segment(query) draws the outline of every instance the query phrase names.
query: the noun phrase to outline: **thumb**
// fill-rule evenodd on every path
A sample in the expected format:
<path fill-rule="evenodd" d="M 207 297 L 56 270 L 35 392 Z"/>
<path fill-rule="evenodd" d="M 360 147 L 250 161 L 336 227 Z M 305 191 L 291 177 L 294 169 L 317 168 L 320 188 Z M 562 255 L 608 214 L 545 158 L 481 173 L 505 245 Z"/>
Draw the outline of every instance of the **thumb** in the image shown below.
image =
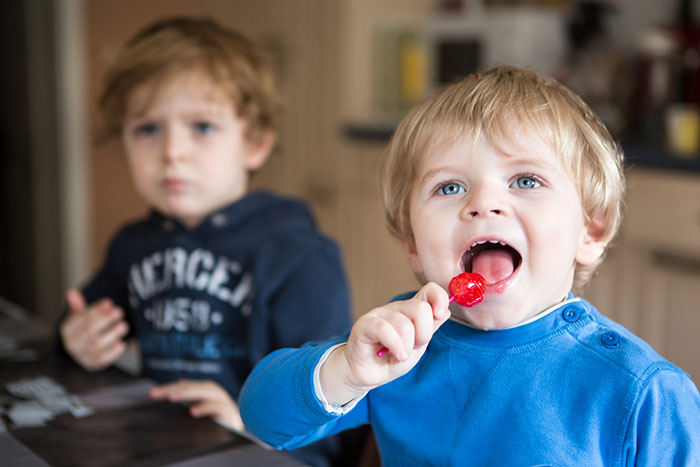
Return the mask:
<path fill-rule="evenodd" d="M 82 293 L 77 289 L 73 288 L 69 288 L 66 292 L 66 301 L 69 309 L 71 313 L 84 313 L 86 309 L 86 302 L 84 297 Z"/>

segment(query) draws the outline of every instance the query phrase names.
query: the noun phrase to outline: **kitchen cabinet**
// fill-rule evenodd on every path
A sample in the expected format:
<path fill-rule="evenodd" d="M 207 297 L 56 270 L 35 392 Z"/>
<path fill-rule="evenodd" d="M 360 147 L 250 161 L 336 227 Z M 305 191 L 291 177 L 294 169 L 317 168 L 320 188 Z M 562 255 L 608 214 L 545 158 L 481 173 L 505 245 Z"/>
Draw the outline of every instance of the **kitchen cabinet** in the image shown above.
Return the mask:
<path fill-rule="evenodd" d="M 696 378 L 696 385 L 700 374 L 700 341 L 697 337 L 700 332 L 700 175 L 640 168 L 633 168 L 628 172 L 625 216 L 617 244 L 611 251 L 599 274 L 583 295 L 596 305 L 601 312 L 620 322 L 648 342 L 661 354 Z"/>

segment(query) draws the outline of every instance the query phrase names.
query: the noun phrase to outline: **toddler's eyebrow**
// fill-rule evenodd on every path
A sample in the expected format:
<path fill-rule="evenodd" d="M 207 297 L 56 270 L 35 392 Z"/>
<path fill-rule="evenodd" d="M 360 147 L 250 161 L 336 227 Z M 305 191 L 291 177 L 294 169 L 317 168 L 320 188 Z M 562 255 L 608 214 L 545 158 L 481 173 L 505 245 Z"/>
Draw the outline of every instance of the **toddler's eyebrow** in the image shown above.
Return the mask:
<path fill-rule="evenodd" d="M 508 160 L 507 165 L 511 167 L 520 167 L 524 166 L 528 167 L 532 167 L 540 169 L 552 169 L 552 162 L 541 158 L 527 156 L 523 156 L 513 155 L 506 160 Z"/>
<path fill-rule="evenodd" d="M 439 173 L 452 170 L 452 168 L 448 166 L 441 166 L 443 167 L 439 167 L 432 169 L 428 170 L 422 177 L 421 176 L 418 183 L 423 184 L 428 180 L 438 175 Z"/>

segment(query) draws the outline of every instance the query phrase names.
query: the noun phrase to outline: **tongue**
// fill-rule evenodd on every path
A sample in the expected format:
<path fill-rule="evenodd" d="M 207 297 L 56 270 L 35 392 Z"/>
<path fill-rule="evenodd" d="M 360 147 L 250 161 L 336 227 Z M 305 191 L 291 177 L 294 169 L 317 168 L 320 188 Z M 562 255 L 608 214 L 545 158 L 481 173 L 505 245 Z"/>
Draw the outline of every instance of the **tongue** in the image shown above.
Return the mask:
<path fill-rule="evenodd" d="M 491 284 L 509 277 L 513 272 L 513 260 L 511 254 L 503 250 L 495 249 L 493 250 L 487 250 L 480 253 L 475 256 L 472 263 L 472 272 L 477 273 L 484 277 L 487 284 Z"/>

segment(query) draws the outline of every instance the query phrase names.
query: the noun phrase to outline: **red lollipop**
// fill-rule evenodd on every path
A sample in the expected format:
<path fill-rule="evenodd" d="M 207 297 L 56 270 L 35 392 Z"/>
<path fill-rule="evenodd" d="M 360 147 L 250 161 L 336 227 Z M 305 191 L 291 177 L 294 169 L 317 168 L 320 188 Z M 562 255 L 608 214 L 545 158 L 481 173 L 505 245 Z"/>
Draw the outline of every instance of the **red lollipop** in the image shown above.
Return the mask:
<path fill-rule="evenodd" d="M 476 273 L 464 272 L 452 278 L 449 284 L 448 288 L 451 295 L 450 302 L 454 301 L 463 306 L 470 307 L 479 303 L 483 300 L 486 289 L 486 284 L 484 279 L 481 275 Z"/>
<path fill-rule="evenodd" d="M 448 288 L 451 295 L 448 302 L 456 301 L 459 305 L 469 307 L 473 306 L 483 301 L 484 296 L 486 289 L 485 279 L 481 275 L 476 273 L 464 272 L 452 278 L 449 283 Z M 378 358 L 382 356 L 389 350 L 383 346 L 377 353 Z"/>

